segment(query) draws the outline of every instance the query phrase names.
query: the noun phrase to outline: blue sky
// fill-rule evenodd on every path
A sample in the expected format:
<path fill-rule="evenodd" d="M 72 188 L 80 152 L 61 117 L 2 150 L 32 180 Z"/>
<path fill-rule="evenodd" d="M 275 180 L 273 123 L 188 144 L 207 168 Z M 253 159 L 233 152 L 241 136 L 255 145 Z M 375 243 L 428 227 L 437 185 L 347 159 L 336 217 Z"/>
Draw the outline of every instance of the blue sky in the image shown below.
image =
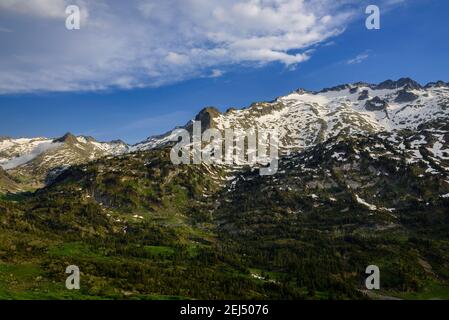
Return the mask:
<path fill-rule="evenodd" d="M 228 10 L 248 10 L 247 16 L 265 19 L 267 26 L 256 29 L 253 24 L 235 29 L 226 23 L 210 22 L 206 25 L 197 25 L 196 21 L 203 17 L 197 9 L 193 15 L 189 11 L 171 12 L 167 7 L 147 6 L 153 2 L 136 2 L 145 19 L 154 20 L 154 14 L 161 20 L 149 27 L 144 22 L 120 29 L 109 29 L 108 19 L 117 19 L 118 11 L 128 13 L 121 19 L 134 18 L 136 8 L 124 8 L 123 2 L 115 7 L 86 7 L 86 17 L 90 24 L 78 31 L 52 31 L 61 24 L 60 10 L 66 3 L 62 0 L 56 0 L 48 7 L 48 1 L 32 0 L 25 5 L 16 0 L 16 6 L 0 7 L 0 92 L 0 136 L 40 136 L 57 137 L 69 131 L 78 134 L 90 135 L 100 140 L 122 139 L 130 143 L 135 143 L 149 136 L 167 131 L 177 125 L 183 125 L 205 106 L 214 106 L 224 111 L 230 107 L 245 107 L 256 101 L 271 100 L 299 87 L 314 90 L 349 82 L 365 81 L 373 83 L 408 76 L 422 83 L 438 80 L 449 81 L 449 1 L 403 0 L 370 1 L 381 8 L 381 30 L 369 30 L 365 28 L 365 1 L 335 1 L 338 5 L 322 5 L 317 9 L 305 5 L 296 13 L 298 21 L 286 15 L 282 8 L 266 12 L 258 8 L 260 0 L 234 1 L 234 6 L 221 8 L 209 7 L 203 10 L 206 17 L 211 9 L 217 17 L 228 21 Z M 149 47 L 140 40 L 158 35 L 158 40 Z M 100 23 L 105 33 L 98 39 L 92 35 Z M 180 26 L 173 26 L 173 32 L 168 32 L 166 24 L 172 28 L 173 16 L 178 18 Z M 276 23 L 287 19 L 286 23 L 297 27 L 277 27 Z M 289 10 L 304 3 L 300 0 L 292 0 Z M 333 18 L 315 22 L 310 16 L 322 18 L 328 16 Z M 38 25 L 47 33 L 35 34 Z M 301 26 L 301 18 L 309 25 L 304 30 Z M 196 31 L 182 33 L 187 26 Z M 197 5 L 201 0 L 183 2 Z M 96 16 L 108 12 L 101 20 Z M 86 2 L 79 0 L 81 10 Z M 287 42 L 293 33 L 294 42 Z M 238 6 L 249 2 L 252 6 Z M 323 4 L 327 1 L 310 1 Z"/>

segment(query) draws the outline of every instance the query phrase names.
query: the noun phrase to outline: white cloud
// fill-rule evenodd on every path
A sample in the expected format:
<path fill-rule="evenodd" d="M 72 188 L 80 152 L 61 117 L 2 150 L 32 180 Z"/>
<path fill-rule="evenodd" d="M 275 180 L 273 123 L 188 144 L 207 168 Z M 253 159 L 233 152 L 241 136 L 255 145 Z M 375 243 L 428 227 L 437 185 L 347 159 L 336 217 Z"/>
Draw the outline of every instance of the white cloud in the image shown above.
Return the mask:
<path fill-rule="evenodd" d="M 189 56 L 183 54 L 179 54 L 174 52 L 169 52 L 166 57 L 166 61 L 170 63 L 170 64 L 179 65 L 183 65 L 189 63 L 190 59 L 189 60 Z"/>
<path fill-rule="evenodd" d="M 29 15 L 34 15 L 44 17 L 64 17 L 65 7 L 65 0 L 7 0 L 2 0 L 0 3 L 0 8 L 5 10 L 9 10 L 17 13 Z"/>
<path fill-rule="evenodd" d="M 359 64 L 368 58 L 369 58 L 369 54 L 365 53 L 357 55 L 355 58 L 354 58 L 347 61 L 347 64 Z"/>
<path fill-rule="evenodd" d="M 81 5 L 84 9 L 84 16 L 86 13 L 86 6 L 84 0 L 39 0 L 2 0 L 0 3 L 0 9 L 14 13 L 45 18 L 54 18 L 65 19 L 65 8 L 69 5 Z"/>
<path fill-rule="evenodd" d="M 217 69 L 214 69 L 210 72 L 212 73 L 208 76 L 211 78 L 217 78 L 223 76 L 223 74 L 224 74 L 222 70 Z"/>
<path fill-rule="evenodd" d="M 0 32 L 0 93 L 19 93 L 24 92 L 98 90 L 114 87 L 123 88 L 158 86 L 191 78 L 212 75 L 219 76 L 227 66 L 238 64 L 255 65 L 277 62 L 291 67 L 310 58 L 311 48 L 340 34 L 354 16 L 354 5 L 359 6 L 361 2 L 354 0 L 327 1 L 323 0 L 156 0 L 151 1 L 135 0 L 126 1 L 108 0 L 0 0 L 0 20 L 8 19 L 8 29 L 13 29 L 14 33 Z M 64 20 L 65 6 L 69 4 L 78 4 L 82 12 L 81 30 L 66 31 Z"/>

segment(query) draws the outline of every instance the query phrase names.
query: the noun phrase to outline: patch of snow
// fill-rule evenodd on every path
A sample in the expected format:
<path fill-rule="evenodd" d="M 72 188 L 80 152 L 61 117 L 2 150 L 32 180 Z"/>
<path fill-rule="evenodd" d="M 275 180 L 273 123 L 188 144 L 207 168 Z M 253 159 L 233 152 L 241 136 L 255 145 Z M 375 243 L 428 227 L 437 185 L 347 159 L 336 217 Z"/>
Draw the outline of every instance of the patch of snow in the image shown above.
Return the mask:
<path fill-rule="evenodd" d="M 365 206 L 370 210 L 373 211 L 377 210 L 377 207 L 374 205 L 368 203 L 357 195 L 358 194 L 355 194 L 357 202 L 360 204 L 364 205 Z"/>

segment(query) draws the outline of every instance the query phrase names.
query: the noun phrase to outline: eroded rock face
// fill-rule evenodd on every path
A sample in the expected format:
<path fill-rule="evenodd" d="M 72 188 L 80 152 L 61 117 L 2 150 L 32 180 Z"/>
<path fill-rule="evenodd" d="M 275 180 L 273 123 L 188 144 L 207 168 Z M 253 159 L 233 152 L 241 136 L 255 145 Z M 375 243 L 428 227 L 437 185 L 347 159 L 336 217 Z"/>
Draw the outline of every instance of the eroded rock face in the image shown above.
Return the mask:
<path fill-rule="evenodd" d="M 368 100 L 365 104 L 365 109 L 369 111 L 379 111 L 386 110 L 388 106 L 388 103 L 377 96 L 372 99 Z"/>
<path fill-rule="evenodd" d="M 360 94 L 358 98 L 359 101 L 365 100 L 369 98 L 369 91 L 367 90 L 363 90 Z"/>
<path fill-rule="evenodd" d="M 196 116 L 195 121 L 200 121 L 201 123 L 201 127 L 203 131 L 214 127 L 214 124 L 213 119 L 221 115 L 220 111 L 217 109 L 213 107 L 207 107 L 200 111 L 198 115 Z"/>
<path fill-rule="evenodd" d="M 353 94 L 357 93 L 359 88 L 358 87 L 354 87 L 352 88 L 348 91 L 352 94 Z"/>
<path fill-rule="evenodd" d="M 411 102 L 416 100 L 420 97 L 407 89 L 403 89 L 403 90 L 398 91 L 398 94 L 394 101 L 398 103 Z"/>

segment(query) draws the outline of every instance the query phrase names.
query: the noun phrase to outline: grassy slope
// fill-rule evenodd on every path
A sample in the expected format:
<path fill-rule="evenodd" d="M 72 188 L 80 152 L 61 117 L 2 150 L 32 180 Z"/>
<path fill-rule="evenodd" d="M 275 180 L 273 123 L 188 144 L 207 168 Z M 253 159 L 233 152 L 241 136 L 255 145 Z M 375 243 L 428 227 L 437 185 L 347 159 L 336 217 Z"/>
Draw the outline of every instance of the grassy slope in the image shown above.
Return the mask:
<path fill-rule="evenodd" d="M 381 266 L 383 294 L 405 298 L 447 298 L 449 249 L 445 220 L 425 221 L 430 211 L 444 213 L 444 204 L 436 204 L 425 211 L 404 212 L 402 220 L 406 228 L 395 221 L 395 228 L 375 229 L 393 222 L 388 214 L 376 216 L 356 205 L 349 194 L 345 196 L 336 188 L 331 191 L 340 195 L 340 201 L 324 208 L 309 206 L 309 192 L 262 193 L 264 183 L 244 184 L 229 198 L 222 196 L 219 178 L 223 173 L 218 170 L 213 175 L 197 167 L 173 167 L 169 161 L 167 153 L 162 151 L 101 160 L 69 170 L 52 186 L 33 195 L 0 198 L 0 297 L 8 299 L 154 299 L 190 298 L 195 299 L 299 299 L 303 298 L 320 299 L 364 298 L 358 291 L 361 286 L 364 268 L 371 263 Z M 65 266 L 76 264 L 82 271 L 80 291 L 69 291 L 64 288 Z M 306 213 L 293 213 L 299 209 Z"/>

